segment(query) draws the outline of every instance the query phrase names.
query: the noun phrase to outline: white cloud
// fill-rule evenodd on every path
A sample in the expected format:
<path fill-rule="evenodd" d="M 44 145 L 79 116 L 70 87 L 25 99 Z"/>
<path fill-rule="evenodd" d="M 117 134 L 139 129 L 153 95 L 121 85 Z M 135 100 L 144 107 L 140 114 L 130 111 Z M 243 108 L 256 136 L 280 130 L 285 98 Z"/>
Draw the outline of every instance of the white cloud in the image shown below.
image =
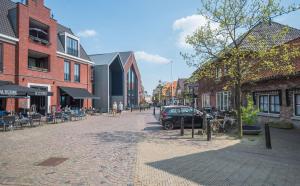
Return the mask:
<path fill-rule="evenodd" d="M 149 54 L 143 51 L 139 51 L 135 52 L 135 57 L 137 61 L 143 61 L 151 63 L 160 64 L 166 64 L 170 63 L 170 60 L 164 57 L 154 54 Z"/>
<path fill-rule="evenodd" d="M 179 37 L 177 41 L 177 45 L 181 48 L 185 48 L 187 49 L 192 47 L 190 45 L 186 43 L 186 38 L 187 36 L 192 34 L 199 28 L 206 25 L 208 21 L 206 18 L 201 15 L 195 15 L 197 14 L 181 18 L 176 20 L 173 24 L 173 30 L 175 31 L 179 31 Z M 211 24 L 212 28 L 216 28 L 219 26 L 216 24 Z"/>
<path fill-rule="evenodd" d="M 80 37 L 84 37 L 88 38 L 89 37 L 93 37 L 97 35 L 97 32 L 95 30 L 89 29 L 85 29 L 87 30 L 80 31 L 77 35 Z"/>

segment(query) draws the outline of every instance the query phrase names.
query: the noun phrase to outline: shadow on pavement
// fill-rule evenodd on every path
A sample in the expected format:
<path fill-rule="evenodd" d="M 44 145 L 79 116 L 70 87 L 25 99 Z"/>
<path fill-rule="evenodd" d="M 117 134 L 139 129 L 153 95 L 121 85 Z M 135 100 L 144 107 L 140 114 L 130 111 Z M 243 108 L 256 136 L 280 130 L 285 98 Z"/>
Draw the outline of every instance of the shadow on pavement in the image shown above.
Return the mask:
<path fill-rule="evenodd" d="M 218 150 L 215 150 L 187 155 L 150 163 L 146 164 L 152 167 L 197 183 L 203 185 L 293 185 L 297 183 L 298 175 L 300 168 L 300 161 L 297 165 L 295 162 L 285 162 L 283 157 L 275 157 L 266 150 L 262 148 L 260 153 L 253 153 L 245 151 L 245 145 L 238 144 L 233 146 Z M 289 173 L 289 179 L 287 180 L 283 173 Z"/>
<path fill-rule="evenodd" d="M 277 129 L 271 129 L 273 150 L 267 150 L 265 147 L 264 135 L 257 138 L 257 143 L 251 143 L 251 141 L 243 140 L 238 144 L 222 149 L 209 151 L 186 155 L 149 163 L 146 164 L 152 167 L 203 185 L 296 185 L 300 183 L 299 175 L 300 167 L 300 130 L 294 130 L 290 131 Z M 246 135 L 244 139 L 248 138 Z"/>
<path fill-rule="evenodd" d="M 115 131 L 113 132 L 105 132 L 93 134 L 87 134 L 89 135 L 97 141 L 108 143 L 112 142 L 123 143 L 137 143 L 144 139 L 145 137 L 144 133 L 142 132 L 123 131 Z"/>
<path fill-rule="evenodd" d="M 152 126 L 150 127 L 146 127 L 145 126 L 144 131 L 154 131 L 152 132 L 157 131 L 163 130 L 162 129 L 162 127 L 160 126 Z"/>

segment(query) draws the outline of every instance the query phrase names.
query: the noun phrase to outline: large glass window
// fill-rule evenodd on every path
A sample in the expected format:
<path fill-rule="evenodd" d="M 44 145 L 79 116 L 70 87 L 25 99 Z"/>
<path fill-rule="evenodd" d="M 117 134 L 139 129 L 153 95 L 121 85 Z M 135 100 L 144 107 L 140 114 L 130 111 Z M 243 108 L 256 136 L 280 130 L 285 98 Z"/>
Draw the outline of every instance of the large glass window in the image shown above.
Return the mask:
<path fill-rule="evenodd" d="M 4 71 L 3 70 L 3 65 L 4 67 L 3 62 L 3 45 L 4 44 L 0 43 L 0 72 Z"/>
<path fill-rule="evenodd" d="M 75 64 L 74 67 L 74 81 L 76 82 L 80 82 L 80 65 L 79 64 Z"/>
<path fill-rule="evenodd" d="M 294 100 L 295 104 L 294 103 L 295 107 L 295 114 L 296 116 L 300 116 L 300 94 L 295 94 Z"/>
<path fill-rule="evenodd" d="M 127 77 L 127 105 L 129 106 L 136 105 L 140 104 L 138 102 L 138 82 L 136 74 L 134 69 L 131 67 L 128 72 Z"/>
<path fill-rule="evenodd" d="M 280 99 L 279 95 L 260 95 L 259 98 L 259 106 L 260 112 L 271 113 L 280 113 Z"/>
<path fill-rule="evenodd" d="M 78 40 L 68 37 L 66 39 L 67 41 L 66 42 L 67 54 L 72 55 L 78 57 L 78 48 L 79 48 L 78 44 Z"/>
<path fill-rule="evenodd" d="M 64 63 L 64 80 L 66 81 L 70 81 L 70 62 L 66 61 Z"/>
<path fill-rule="evenodd" d="M 202 107 L 210 107 L 210 95 L 208 94 L 202 94 Z"/>
<path fill-rule="evenodd" d="M 231 100 L 231 93 L 228 91 L 222 91 L 224 92 L 219 92 L 216 94 L 217 108 L 219 110 L 225 111 L 229 110 L 229 109 L 231 105 L 230 98 Z"/>

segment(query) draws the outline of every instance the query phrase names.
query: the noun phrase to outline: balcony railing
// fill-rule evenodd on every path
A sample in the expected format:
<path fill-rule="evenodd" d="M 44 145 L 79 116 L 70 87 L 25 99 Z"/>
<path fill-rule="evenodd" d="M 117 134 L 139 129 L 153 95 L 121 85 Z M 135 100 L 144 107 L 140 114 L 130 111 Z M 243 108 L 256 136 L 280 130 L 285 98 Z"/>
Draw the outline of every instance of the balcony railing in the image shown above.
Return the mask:
<path fill-rule="evenodd" d="M 38 67 L 32 66 L 28 66 L 28 69 L 35 71 L 44 72 L 49 72 L 49 69 L 45 68 Z"/>
<path fill-rule="evenodd" d="M 30 39 L 35 42 L 37 42 L 44 45 L 49 45 L 48 37 L 48 33 L 42 30 L 43 29 L 35 28 L 30 28 L 29 31 L 30 34 L 29 35 Z"/>

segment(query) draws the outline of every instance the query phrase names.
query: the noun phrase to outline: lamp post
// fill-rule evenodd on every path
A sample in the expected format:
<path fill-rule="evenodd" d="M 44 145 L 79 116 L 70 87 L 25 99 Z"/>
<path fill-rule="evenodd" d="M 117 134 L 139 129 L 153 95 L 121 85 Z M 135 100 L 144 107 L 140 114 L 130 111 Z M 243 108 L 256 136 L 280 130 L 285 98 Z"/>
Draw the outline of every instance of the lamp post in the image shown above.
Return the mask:
<path fill-rule="evenodd" d="M 195 99 L 197 96 L 195 94 L 195 88 L 197 87 L 193 82 L 192 86 L 190 86 L 192 89 L 192 97 L 191 95 L 192 99 L 192 105 L 193 103 L 192 108 L 193 108 L 192 115 L 192 138 L 194 138 L 194 127 L 195 113 Z"/>

